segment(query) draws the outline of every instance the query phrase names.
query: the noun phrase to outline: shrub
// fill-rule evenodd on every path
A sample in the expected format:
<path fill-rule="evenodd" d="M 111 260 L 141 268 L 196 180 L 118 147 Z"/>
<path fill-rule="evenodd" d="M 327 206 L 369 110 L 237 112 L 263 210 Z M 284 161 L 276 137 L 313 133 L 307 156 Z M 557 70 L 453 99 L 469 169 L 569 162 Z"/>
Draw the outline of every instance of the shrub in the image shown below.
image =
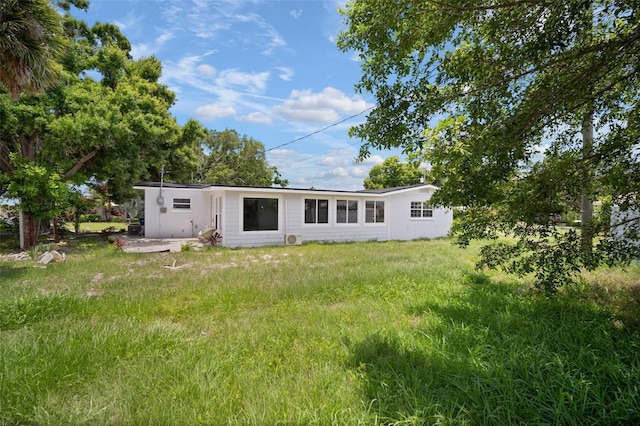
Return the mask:
<path fill-rule="evenodd" d="M 87 214 L 82 214 L 80 217 L 80 222 L 99 222 L 100 220 L 100 215 L 94 213 L 91 213 Z"/>

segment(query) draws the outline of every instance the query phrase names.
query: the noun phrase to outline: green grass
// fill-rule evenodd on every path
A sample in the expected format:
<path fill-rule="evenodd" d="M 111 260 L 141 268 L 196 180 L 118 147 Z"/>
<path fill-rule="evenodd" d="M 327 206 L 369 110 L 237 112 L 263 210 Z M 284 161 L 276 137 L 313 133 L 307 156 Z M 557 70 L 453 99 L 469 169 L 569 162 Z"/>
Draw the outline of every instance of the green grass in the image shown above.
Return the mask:
<path fill-rule="evenodd" d="M 114 228 L 118 231 L 127 229 L 128 225 L 122 222 L 80 222 L 80 233 L 89 232 L 100 232 L 108 228 Z M 74 230 L 74 223 L 68 223 L 64 226 L 66 226 L 67 230 L 73 232 Z"/>
<path fill-rule="evenodd" d="M 456 249 L 449 240 L 339 244 L 233 250 L 219 248 L 178 253 L 126 254 L 94 244 L 67 247 L 67 262 L 37 268 L 32 261 L 0 262 L 0 424 L 368 424 L 637 424 L 640 420 L 640 325 L 638 315 L 640 267 L 597 271 L 584 283 L 549 299 L 530 293 L 527 283 L 500 276 L 487 276 L 472 269 L 478 248 Z M 164 267 L 174 264 L 187 266 L 177 271 Z"/>

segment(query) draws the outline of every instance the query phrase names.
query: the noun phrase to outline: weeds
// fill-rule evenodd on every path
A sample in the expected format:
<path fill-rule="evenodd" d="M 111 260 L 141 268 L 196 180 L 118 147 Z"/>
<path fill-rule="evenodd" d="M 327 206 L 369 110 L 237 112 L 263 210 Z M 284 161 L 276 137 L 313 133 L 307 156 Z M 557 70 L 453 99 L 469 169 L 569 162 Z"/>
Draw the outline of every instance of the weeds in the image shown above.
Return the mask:
<path fill-rule="evenodd" d="M 307 244 L 300 247 L 283 247 L 104 256 L 104 247 L 76 253 L 57 268 L 36 269 L 3 262 L 0 306 L 0 424 L 443 424 L 635 424 L 639 423 L 640 330 L 633 321 L 619 320 L 632 309 L 621 301 L 622 294 L 636 294 L 622 285 L 638 283 L 640 269 L 604 271 L 591 280 L 608 291 L 595 291 L 592 283 L 549 299 L 528 292 L 528 285 L 474 271 L 477 246 L 461 251 L 446 240 L 397 243 Z"/>
<path fill-rule="evenodd" d="M 35 245 L 27 249 L 27 251 L 29 255 L 32 260 L 37 260 L 39 256 L 55 248 L 57 246 L 53 243 L 41 243 L 36 245 Z"/>

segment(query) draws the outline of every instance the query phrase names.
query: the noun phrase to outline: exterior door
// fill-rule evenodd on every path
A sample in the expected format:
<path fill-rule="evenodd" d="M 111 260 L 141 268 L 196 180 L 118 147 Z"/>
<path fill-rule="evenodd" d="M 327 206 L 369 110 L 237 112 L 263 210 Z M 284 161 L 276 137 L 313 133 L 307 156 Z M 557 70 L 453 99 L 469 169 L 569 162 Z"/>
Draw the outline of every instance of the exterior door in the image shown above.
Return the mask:
<path fill-rule="evenodd" d="M 212 215 L 211 226 L 215 228 L 220 233 L 222 229 L 222 196 L 212 196 Z"/>

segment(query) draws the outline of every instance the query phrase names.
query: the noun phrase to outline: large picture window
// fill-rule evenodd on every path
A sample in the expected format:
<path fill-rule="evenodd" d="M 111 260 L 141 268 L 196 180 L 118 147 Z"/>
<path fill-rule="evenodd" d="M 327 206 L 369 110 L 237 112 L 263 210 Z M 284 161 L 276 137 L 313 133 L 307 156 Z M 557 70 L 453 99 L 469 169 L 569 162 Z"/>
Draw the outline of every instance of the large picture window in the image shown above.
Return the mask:
<path fill-rule="evenodd" d="M 365 223 L 384 223 L 384 201 L 365 201 Z"/>
<path fill-rule="evenodd" d="M 336 200 L 336 223 L 358 223 L 358 200 Z"/>
<path fill-rule="evenodd" d="M 329 200 L 319 199 L 305 199 L 305 223 L 311 224 L 314 223 L 324 224 L 328 223 L 329 204 Z"/>
<path fill-rule="evenodd" d="M 243 198 L 243 231 L 267 231 L 278 230 L 278 198 Z"/>
<path fill-rule="evenodd" d="M 411 201 L 411 218 L 433 218 L 433 208 L 429 202 Z"/>

